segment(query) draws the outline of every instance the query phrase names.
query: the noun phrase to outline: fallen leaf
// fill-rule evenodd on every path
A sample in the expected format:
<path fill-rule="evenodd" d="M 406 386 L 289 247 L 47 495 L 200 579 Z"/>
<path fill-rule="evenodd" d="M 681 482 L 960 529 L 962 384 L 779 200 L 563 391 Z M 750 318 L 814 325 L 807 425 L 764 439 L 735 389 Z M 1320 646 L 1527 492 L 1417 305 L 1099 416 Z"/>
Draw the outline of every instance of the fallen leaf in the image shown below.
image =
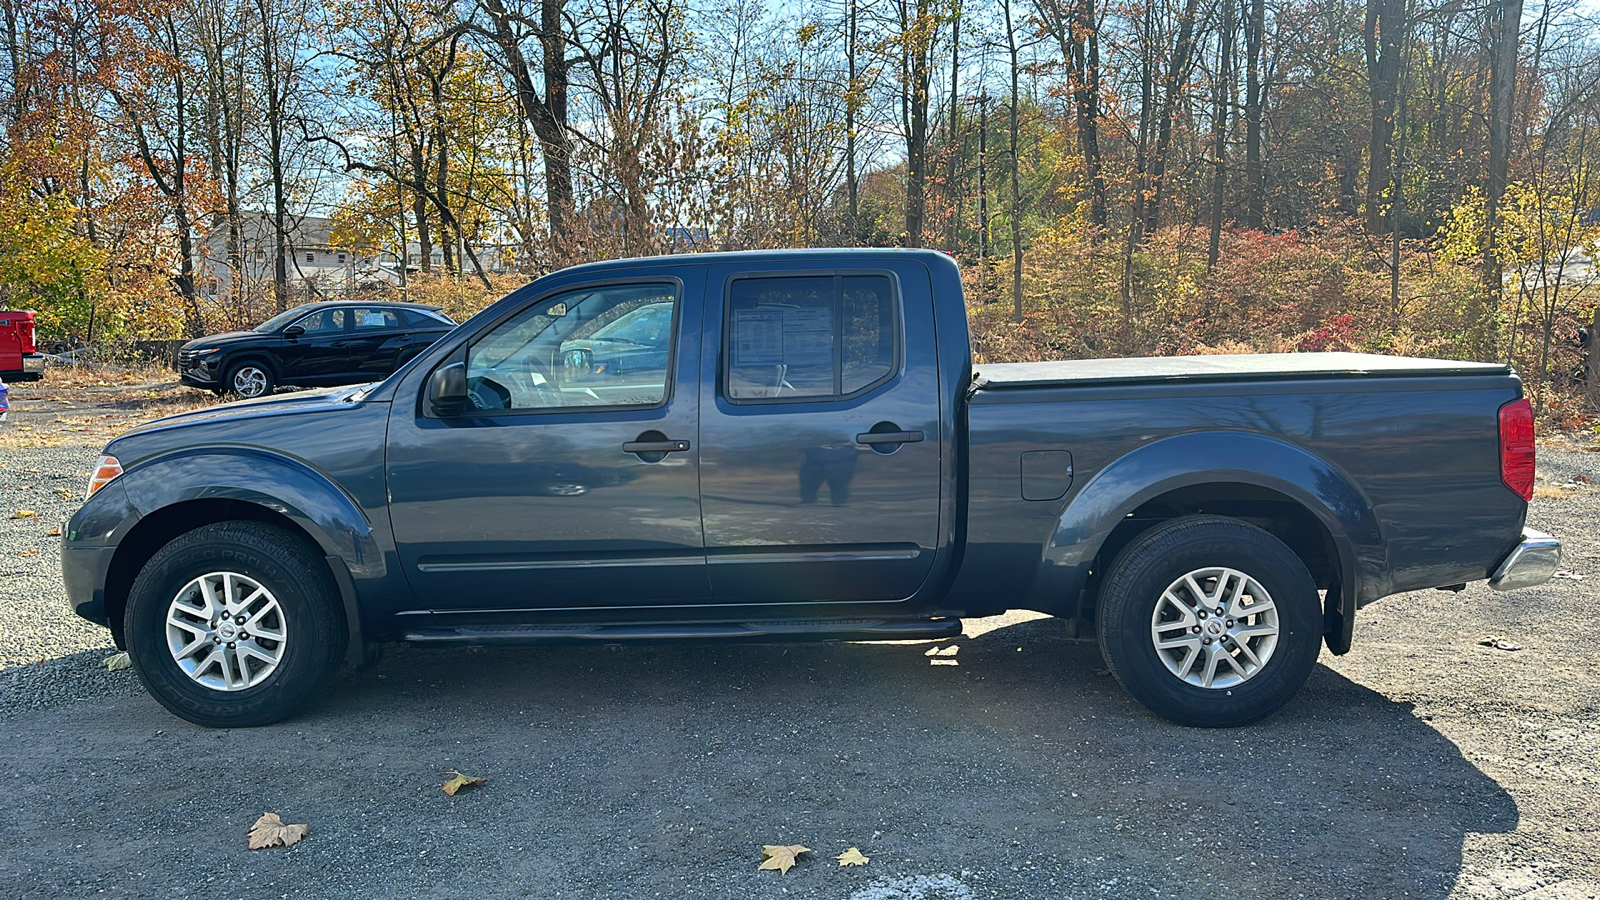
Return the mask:
<path fill-rule="evenodd" d="M 107 670 L 112 672 L 131 668 L 131 660 L 128 653 L 125 651 L 110 656 L 103 660 L 103 664 Z"/>
<path fill-rule="evenodd" d="M 30 518 L 36 516 L 36 511 L 31 509 L 19 509 L 12 514 L 11 518 L 18 519 Z"/>
<path fill-rule="evenodd" d="M 796 864 L 797 858 L 800 854 L 812 852 L 809 848 L 797 844 L 795 845 L 763 845 L 762 850 L 763 862 L 759 865 L 758 870 L 777 870 L 783 875 Z"/>
<path fill-rule="evenodd" d="M 855 847 L 850 847 L 847 851 L 835 857 L 838 862 L 840 867 L 851 866 L 863 866 L 867 864 L 870 858 L 864 855 Z"/>
<path fill-rule="evenodd" d="M 486 778 L 469 776 L 452 769 L 449 777 L 442 786 L 443 792 L 450 796 L 454 796 L 462 788 L 473 786 L 480 786 L 485 783 Z"/>
<path fill-rule="evenodd" d="M 55 537 L 61 536 L 61 528 L 57 525 L 46 532 L 46 536 Z"/>
<path fill-rule="evenodd" d="M 29 558 L 37 556 L 39 552 L 37 548 L 29 548 L 21 551 L 16 555 L 22 558 Z"/>
<path fill-rule="evenodd" d="M 304 824 L 285 825 L 276 813 L 265 813 L 257 820 L 249 831 L 249 850 L 255 850 L 271 847 L 287 847 L 296 843 L 308 833 L 309 827 Z"/>
<path fill-rule="evenodd" d="M 1481 639 L 1478 643 L 1481 645 L 1505 651 L 1517 651 L 1522 649 L 1520 645 L 1514 642 L 1504 638 L 1496 636 L 1492 636 Z"/>
<path fill-rule="evenodd" d="M 1112 673 L 1109 668 L 1095 668 L 1093 671 L 1096 676 L 1102 676 L 1100 677 L 1110 676 Z"/>

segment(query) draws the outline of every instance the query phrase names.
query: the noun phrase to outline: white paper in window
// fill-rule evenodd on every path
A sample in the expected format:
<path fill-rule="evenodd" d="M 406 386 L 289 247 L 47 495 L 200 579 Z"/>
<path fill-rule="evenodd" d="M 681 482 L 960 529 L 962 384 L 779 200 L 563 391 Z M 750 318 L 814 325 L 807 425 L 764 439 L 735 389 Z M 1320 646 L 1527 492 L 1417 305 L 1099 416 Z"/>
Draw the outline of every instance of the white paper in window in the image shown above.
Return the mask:
<path fill-rule="evenodd" d="M 785 331 L 783 309 L 736 309 L 733 314 L 732 333 L 733 365 L 738 367 L 778 365 L 785 361 Z"/>
<path fill-rule="evenodd" d="M 832 310 L 825 306 L 783 310 L 783 362 L 791 366 L 833 366 L 832 326 Z"/>

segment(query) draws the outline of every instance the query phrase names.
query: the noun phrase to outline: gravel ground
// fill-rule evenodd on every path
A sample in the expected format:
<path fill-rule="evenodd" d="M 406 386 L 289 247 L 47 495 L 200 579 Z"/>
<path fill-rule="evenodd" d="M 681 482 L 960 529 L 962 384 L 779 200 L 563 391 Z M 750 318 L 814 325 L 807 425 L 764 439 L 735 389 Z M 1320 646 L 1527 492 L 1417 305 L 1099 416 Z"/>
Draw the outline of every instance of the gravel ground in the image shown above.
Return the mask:
<path fill-rule="evenodd" d="M 970 621 L 953 654 L 930 656 L 925 644 L 493 650 L 393 648 L 371 672 L 342 676 L 307 714 L 267 730 L 204 730 L 173 718 L 146 696 L 132 672 L 106 672 L 107 635 L 68 616 L 62 600 L 53 528 L 74 509 L 99 443 L 39 449 L 0 442 L 0 505 L 38 515 L 0 521 L 0 735 L 0 897 L 240 897 L 837 898 L 843 900 L 1196 896 L 1278 897 L 1575 898 L 1600 896 L 1600 565 L 1600 490 L 1600 457 L 1593 446 L 1542 450 L 1542 488 L 1531 521 L 1565 540 L 1572 577 L 1516 594 L 1421 592 L 1387 599 L 1362 611 L 1351 655 L 1323 658 L 1302 695 L 1259 726 L 1221 732 L 1179 728 L 1150 717 L 1105 676 L 1093 645 L 1064 640 L 1059 622 L 1026 614 Z M 267 811 L 311 826 L 308 838 L 289 850 L 246 851 L 248 826 Z M 788 875 L 756 871 L 762 843 L 813 848 Z M 438 787 L 452 768 L 488 778 L 487 785 L 447 798 Z M 21 393 L 12 425 L 59 416 Z M 856 845 L 872 862 L 843 870 L 830 858 Z M 1514 652 L 1479 644 L 1491 636 L 1516 643 Z"/>

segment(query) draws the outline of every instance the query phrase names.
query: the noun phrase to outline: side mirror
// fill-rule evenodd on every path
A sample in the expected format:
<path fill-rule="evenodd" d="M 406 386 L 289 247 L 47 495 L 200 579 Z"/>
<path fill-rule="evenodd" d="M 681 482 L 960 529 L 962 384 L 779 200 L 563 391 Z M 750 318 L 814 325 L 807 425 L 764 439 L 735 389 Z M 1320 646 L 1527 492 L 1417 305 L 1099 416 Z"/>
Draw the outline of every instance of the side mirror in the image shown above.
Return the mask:
<path fill-rule="evenodd" d="M 447 418 L 460 415 L 468 406 L 467 388 L 464 362 L 457 362 L 437 368 L 431 375 L 428 383 L 427 398 L 429 410 L 434 417 Z"/>
<path fill-rule="evenodd" d="M 290 339 L 295 339 L 304 334 L 306 330 L 301 325 L 296 324 L 286 327 L 282 332 L 283 336 Z"/>

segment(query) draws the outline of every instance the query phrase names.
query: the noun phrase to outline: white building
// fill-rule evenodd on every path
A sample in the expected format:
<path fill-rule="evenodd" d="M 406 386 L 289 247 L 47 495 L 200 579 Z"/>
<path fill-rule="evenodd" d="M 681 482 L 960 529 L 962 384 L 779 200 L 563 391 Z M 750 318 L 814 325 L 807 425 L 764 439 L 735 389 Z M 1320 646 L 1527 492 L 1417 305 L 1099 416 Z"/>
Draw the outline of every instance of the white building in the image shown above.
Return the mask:
<path fill-rule="evenodd" d="M 374 288 L 400 284 L 400 261 L 392 251 L 373 248 L 336 245 L 331 242 L 332 218 L 309 215 L 290 219 L 288 231 L 289 251 L 285 264 L 291 291 L 304 297 L 344 295 Z M 255 211 L 244 213 L 241 232 L 241 271 L 249 293 L 262 292 L 274 282 L 275 230 L 271 214 Z M 201 295 L 214 298 L 232 295 L 234 272 L 228 258 L 226 226 L 213 228 L 202 248 L 196 277 L 196 289 Z M 515 251 L 512 247 L 476 246 L 472 247 L 486 272 L 510 272 L 515 264 Z M 414 241 L 408 244 L 408 272 L 420 272 L 420 246 Z M 443 248 L 433 246 L 429 267 L 437 272 L 444 268 Z"/>

